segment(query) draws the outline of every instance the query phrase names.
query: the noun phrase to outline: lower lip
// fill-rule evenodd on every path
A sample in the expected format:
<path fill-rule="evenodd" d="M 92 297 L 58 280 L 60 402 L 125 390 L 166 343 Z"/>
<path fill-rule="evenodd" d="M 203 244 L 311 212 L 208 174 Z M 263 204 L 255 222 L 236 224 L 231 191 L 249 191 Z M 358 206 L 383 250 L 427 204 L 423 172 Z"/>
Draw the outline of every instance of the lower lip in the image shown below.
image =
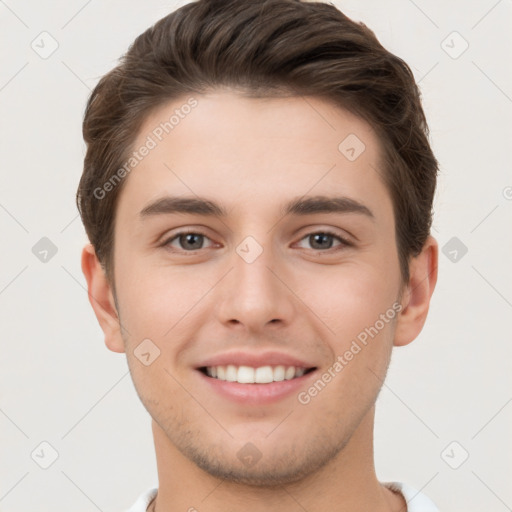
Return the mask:
<path fill-rule="evenodd" d="M 236 403 L 248 405 L 264 405 L 274 403 L 294 393 L 297 394 L 301 389 L 305 389 L 305 383 L 316 373 L 316 369 L 300 377 L 288 380 L 263 384 L 244 384 L 236 382 L 225 381 L 215 378 L 209 377 L 197 369 L 200 376 L 214 391 Z"/>

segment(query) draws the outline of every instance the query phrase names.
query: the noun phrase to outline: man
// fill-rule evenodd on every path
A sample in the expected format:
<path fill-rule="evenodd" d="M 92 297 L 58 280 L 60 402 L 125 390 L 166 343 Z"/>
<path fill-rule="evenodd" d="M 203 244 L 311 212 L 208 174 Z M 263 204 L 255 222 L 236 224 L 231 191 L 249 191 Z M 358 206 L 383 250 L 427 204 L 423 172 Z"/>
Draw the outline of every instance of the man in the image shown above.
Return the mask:
<path fill-rule="evenodd" d="M 320 511 L 427 512 L 438 510 L 426 496 L 402 482 L 380 483 L 374 471 L 373 444 L 374 405 L 386 375 L 393 347 L 413 342 L 423 327 L 437 278 L 438 246 L 429 233 L 438 164 L 429 145 L 418 89 L 407 65 L 382 47 L 369 29 L 348 19 L 332 5 L 294 0 L 197 1 L 179 8 L 138 37 L 117 67 L 101 79 L 89 99 L 83 125 L 87 154 L 76 200 L 91 243 L 83 249 L 82 266 L 88 285 L 90 300 L 110 350 L 125 353 L 138 395 L 151 416 L 160 485 L 143 493 L 130 511 Z"/>

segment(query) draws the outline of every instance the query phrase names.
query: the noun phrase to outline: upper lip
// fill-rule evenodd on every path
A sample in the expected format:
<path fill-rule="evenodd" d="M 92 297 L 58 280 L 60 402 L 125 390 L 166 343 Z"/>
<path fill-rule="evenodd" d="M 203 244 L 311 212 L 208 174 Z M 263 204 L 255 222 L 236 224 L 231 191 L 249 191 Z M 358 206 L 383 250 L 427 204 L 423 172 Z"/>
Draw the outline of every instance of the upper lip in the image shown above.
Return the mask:
<path fill-rule="evenodd" d="M 299 358 L 282 352 L 272 351 L 253 353 L 245 351 L 230 351 L 210 357 L 197 365 L 197 368 L 232 365 L 239 366 L 247 366 L 256 368 L 266 366 L 292 366 L 309 369 L 316 366 Z"/>

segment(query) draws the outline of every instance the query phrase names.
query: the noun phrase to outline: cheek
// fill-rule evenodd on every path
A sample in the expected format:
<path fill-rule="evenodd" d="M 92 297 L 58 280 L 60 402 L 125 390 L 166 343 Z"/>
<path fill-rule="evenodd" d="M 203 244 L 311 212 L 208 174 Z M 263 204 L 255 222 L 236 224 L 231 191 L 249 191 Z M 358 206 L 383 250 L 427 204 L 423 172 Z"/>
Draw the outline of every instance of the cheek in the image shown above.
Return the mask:
<path fill-rule="evenodd" d="M 355 403 L 361 402 L 361 408 L 373 400 L 384 379 L 392 351 L 395 323 L 399 313 L 394 288 L 389 281 L 383 278 L 374 265 L 362 266 L 355 266 L 333 274 L 329 280 L 329 292 L 322 295 L 317 289 L 316 299 L 324 305 L 322 319 L 329 328 L 326 340 L 329 345 L 333 362 L 337 362 L 336 367 L 331 367 L 333 386 L 329 385 L 329 390 L 326 394 L 325 399 L 332 393 L 331 399 L 343 406 L 354 407 Z M 395 279 L 388 268 L 389 279 Z"/>
<path fill-rule="evenodd" d="M 324 279 L 319 280 L 313 278 L 308 281 L 313 285 L 303 291 L 309 295 L 308 304 L 314 304 L 315 313 L 319 315 L 328 327 L 340 349 L 344 347 L 347 341 L 357 337 L 361 332 L 378 322 L 379 330 L 386 331 L 389 323 L 397 315 L 393 309 L 398 293 L 398 276 L 394 276 L 390 269 L 384 269 L 372 264 L 361 264 L 343 267 L 326 275 Z M 388 312 L 384 327 L 379 319 Z"/>
<path fill-rule="evenodd" d="M 321 294 L 320 288 L 315 288 L 316 293 L 310 292 L 309 301 L 317 303 L 319 315 L 329 330 L 323 329 L 325 340 L 331 352 L 332 364 L 327 368 L 323 368 L 319 376 L 319 380 L 327 383 L 316 381 L 311 388 L 303 390 L 302 403 L 312 404 L 318 414 L 332 414 L 342 424 L 362 415 L 375 400 L 384 379 L 392 352 L 395 323 L 399 313 L 399 305 L 389 283 L 384 279 L 377 279 L 373 272 L 361 272 L 354 267 L 351 271 L 336 273 L 329 281 L 329 292 Z M 352 411 L 351 415 L 339 414 L 339 411 Z"/>
<path fill-rule="evenodd" d="M 124 324 L 128 330 L 149 337 L 162 338 L 167 331 L 172 328 L 175 323 L 186 314 L 193 304 L 199 300 L 201 292 L 200 280 L 197 274 L 186 270 L 152 266 L 145 258 L 131 258 L 127 257 L 120 261 L 116 268 L 116 273 L 119 277 L 117 289 L 121 310 L 124 315 Z"/>

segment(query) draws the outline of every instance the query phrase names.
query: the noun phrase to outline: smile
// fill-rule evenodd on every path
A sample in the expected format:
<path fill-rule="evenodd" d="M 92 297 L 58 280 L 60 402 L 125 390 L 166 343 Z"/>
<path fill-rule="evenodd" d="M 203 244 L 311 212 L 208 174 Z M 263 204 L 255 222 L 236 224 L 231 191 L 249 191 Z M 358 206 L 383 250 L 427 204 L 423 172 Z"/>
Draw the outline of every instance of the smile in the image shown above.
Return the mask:
<path fill-rule="evenodd" d="M 243 384 L 266 384 L 274 382 L 280 382 L 301 377 L 307 373 L 314 370 L 314 368 L 306 368 L 302 367 L 278 365 L 274 366 L 268 365 L 255 368 L 250 366 L 238 366 L 230 364 L 231 365 L 207 366 L 199 369 L 209 377 L 228 382 L 237 382 Z"/>

